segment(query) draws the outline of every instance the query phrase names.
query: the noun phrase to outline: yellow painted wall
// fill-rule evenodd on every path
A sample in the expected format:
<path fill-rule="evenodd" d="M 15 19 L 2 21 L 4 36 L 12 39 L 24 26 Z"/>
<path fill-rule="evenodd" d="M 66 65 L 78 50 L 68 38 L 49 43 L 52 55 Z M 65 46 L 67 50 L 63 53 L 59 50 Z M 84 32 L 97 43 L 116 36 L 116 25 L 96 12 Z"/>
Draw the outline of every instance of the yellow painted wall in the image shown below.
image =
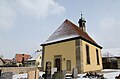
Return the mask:
<path fill-rule="evenodd" d="M 42 57 L 42 53 L 41 55 L 40 53 L 36 60 L 36 65 L 38 65 L 38 67 L 41 67 L 41 63 L 42 59 L 41 61 Z M 39 61 L 39 66 L 38 64 Z M 40 58 L 41 58 L 41 59 L 40 60 Z"/>
<path fill-rule="evenodd" d="M 91 71 L 102 70 L 102 62 L 101 53 L 101 49 L 91 44 L 84 41 L 81 42 L 82 44 L 81 48 L 82 46 L 81 50 L 82 48 L 83 62 L 83 72 Z M 90 59 L 90 64 L 87 65 L 86 62 L 86 43 L 89 47 Z M 99 55 L 99 57 L 100 65 L 97 65 L 97 60 L 96 53 L 96 49 L 98 49 Z"/>
<path fill-rule="evenodd" d="M 28 79 L 39 79 L 39 70 L 37 69 L 33 70 L 28 72 Z"/>
<path fill-rule="evenodd" d="M 52 67 L 54 67 L 54 56 L 57 55 L 62 55 L 62 70 L 66 70 L 66 60 L 71 60 L 71 71 L 72 69 L 72 68 L 76 67 L 76 57 L 75 59 L 76 55 L 75 57 L 76 52 L 75 47 L 75 40 L 70 41 L 64 42 L 63 42 L 50 45 L 45 46 L 45 50 L 44 53 L 45 51 L 44 58 L 44 71 L 45 69 L 45 65 L 47 61 L 51 61 L 52 63 Z M 63 60 L 65 57 L 65 61 Z"/>
<path fill-rule="evenodd" d="M 52 63 L 52 67 L 54 67 L 54 56 L 57 55 L 62 55 L 62 70 L 66 70 L 66 60 L 71 60 L 71 70 L 76 67 L 76 53 L 75 40 L 73 40 L 71 41 L 63 42 L 49 45 L 45 46 L 45 50 L 44 53 L 45 51 L 44 60 L 44 69 L 45 71 L 45 66 L 47 61 L 53 62 Z M 81 39 L 80 45 L 81 43 L 80 47 L 81 57 L 82 55 L 81 60 L 82 67 L 81 68 L 82 72 L 94 71 L 101 70 L 102 70 L 102 62 L 101 53 L 101 49 L 89 43 L 82 40 Z M 90 57 L 90 63 L 88 66 L 86 63 L 86 43 L 89 47 Z M 99 55 L 99 57 L 100 65 L 97 65 L 96 49 L 98 49 Z M 65 61 L 63 60 L 65 57 Z"/>

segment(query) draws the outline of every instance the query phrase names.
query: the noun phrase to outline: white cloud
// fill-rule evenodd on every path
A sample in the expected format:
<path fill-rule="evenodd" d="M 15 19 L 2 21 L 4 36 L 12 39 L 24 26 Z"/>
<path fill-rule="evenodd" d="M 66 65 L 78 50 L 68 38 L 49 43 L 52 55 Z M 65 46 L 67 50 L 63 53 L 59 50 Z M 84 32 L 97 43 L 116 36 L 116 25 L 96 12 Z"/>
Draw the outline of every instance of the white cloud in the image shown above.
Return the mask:
<path fill-rule="evenodd" d="M 53 0 L 16 0 L 17 3 L 19 8 L 21 11 L 21 12 L 25 12 L 24 13 L 31 16 L 32 14 L 32 16 L 36 16 L 37 18 L 44 17 L 45 17 L 51 14 L 60 14 L 65 11 L 65 8 L 57 3 Z"/>
<path fill-rule="evenodd" d="M 44 18 L 50 15 L 54 15 L 63 13 L 64 11 L 65 13 L 65 8 L 53 0 L 10 0 L 12 1 L 6 0 L 0 0 L 0 29 L 7 30 L 8 30 L 15 25 L 14 24 L 16 18 L 18 14 L 19 13 L 24 15 L 22 16 L 27 16 L 35 18 Z"/>

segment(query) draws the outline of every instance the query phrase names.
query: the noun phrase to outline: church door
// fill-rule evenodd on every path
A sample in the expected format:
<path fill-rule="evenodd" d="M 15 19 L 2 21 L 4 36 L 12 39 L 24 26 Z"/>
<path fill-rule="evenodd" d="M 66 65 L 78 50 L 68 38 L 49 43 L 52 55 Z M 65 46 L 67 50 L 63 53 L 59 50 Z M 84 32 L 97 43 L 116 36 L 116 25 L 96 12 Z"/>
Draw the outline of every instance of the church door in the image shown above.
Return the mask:
<path fill-rule="evenodd" d="M 54 65 L 57 69 L 57 71 L 60 71 L 61 69 L 61 57 L 60 56 L 58 57 L 59 56 L 55 57 L 54 64 L 56 65 Z"/>
<path fill-rule="evenodd" d="M 60 71 L 60 59 L 55 59 L 55 66 L 57 69 L 57 71 Z"/>

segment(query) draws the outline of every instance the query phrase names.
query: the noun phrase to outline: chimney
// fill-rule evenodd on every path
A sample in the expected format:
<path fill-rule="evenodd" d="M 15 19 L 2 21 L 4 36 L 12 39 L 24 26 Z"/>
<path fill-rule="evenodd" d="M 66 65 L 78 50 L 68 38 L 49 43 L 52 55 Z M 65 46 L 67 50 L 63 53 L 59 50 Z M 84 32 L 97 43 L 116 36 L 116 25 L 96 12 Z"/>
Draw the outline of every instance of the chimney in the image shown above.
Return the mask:
<path fill-rule="evenodd" d="M 85 24 L 86 22 L 84 18 L 83 19 L 82 15 L 81 13 L 81 17 L 78 22 L 79 24 L 79 28 L 85 32 L 86 32 L 86 28 Z"/>

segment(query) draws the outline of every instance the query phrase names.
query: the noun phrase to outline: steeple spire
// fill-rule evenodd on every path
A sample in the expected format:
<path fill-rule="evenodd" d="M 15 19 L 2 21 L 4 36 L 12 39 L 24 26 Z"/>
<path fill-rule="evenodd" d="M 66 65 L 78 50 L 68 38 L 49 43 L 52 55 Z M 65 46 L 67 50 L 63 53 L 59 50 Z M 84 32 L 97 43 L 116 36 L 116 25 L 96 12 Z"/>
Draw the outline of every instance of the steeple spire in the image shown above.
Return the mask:
<path fill-rule="evenodd" d="M 85 24 L 86 22 L 84 18 L 83 19 L 82 14 L 81 12 L 81 17 L 78 22 L 79 24 L 79 28 L 83 30 L 85 32 L 86 32 L 86 28 Z"/>
<path fill-rule="evenodd" d="M 81 19 L 82 17 L 82 11 L 81 13 Z"/>

